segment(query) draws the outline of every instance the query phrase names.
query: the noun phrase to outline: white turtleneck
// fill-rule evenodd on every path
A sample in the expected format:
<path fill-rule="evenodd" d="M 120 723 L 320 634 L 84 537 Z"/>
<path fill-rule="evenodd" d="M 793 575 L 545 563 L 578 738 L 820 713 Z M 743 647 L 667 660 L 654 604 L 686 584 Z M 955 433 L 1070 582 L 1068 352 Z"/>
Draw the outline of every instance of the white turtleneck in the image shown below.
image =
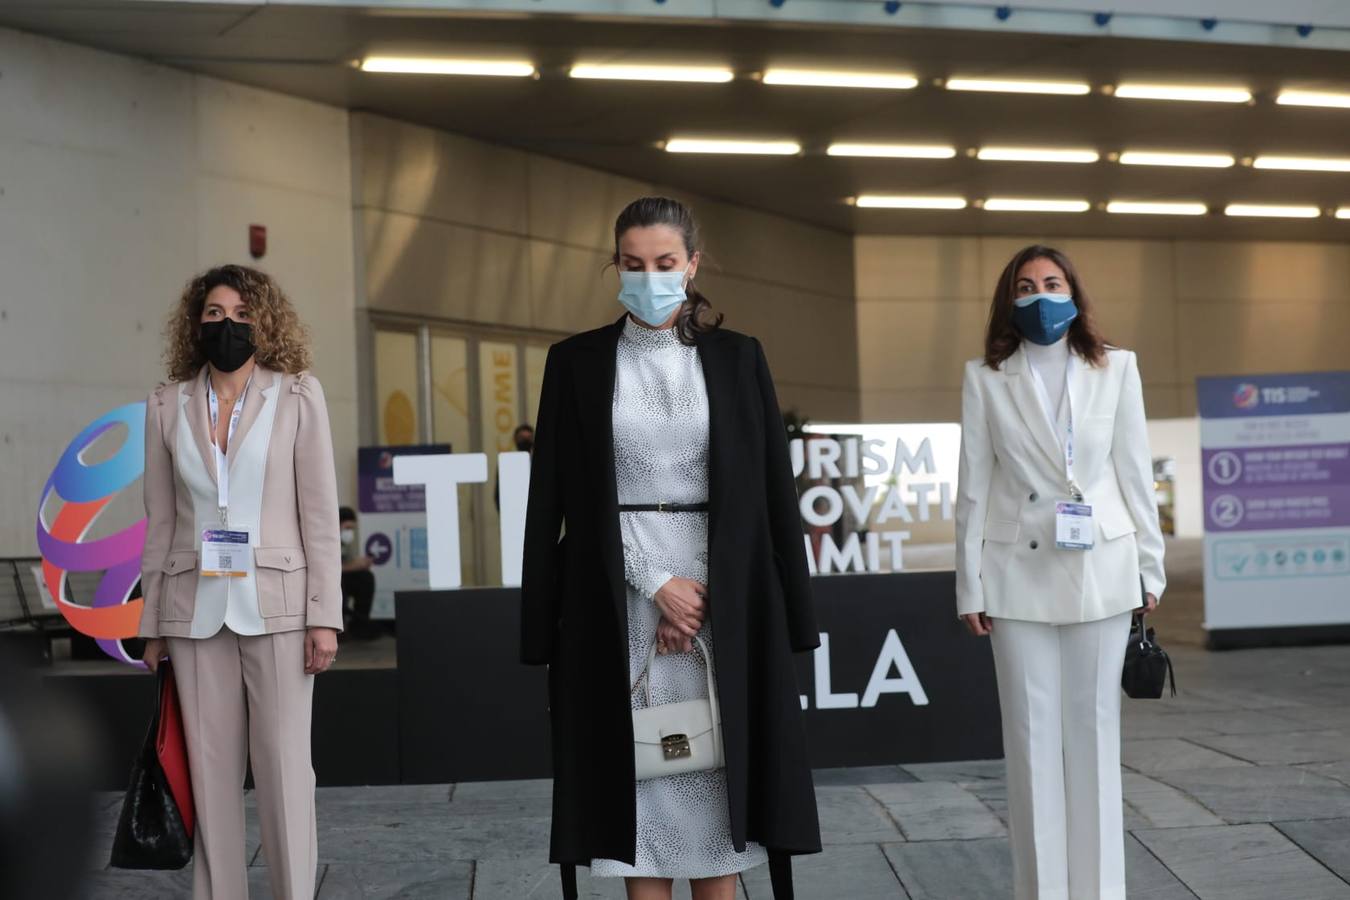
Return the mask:
<path fill-rule="evenodd" d="M 1067 410 L 1064 403 L 1064 392 L 1067 367 L 1069 363 L 1070 349 L 1066 335 L 1054 344 L 1046 346 L 1023 340 L 1023 346 L 1029 363 L 1045 388 L 1045 396 L 1049 402 L 1047 414 L 1052 422 L 1062 423 L 1067 420 Z"/>

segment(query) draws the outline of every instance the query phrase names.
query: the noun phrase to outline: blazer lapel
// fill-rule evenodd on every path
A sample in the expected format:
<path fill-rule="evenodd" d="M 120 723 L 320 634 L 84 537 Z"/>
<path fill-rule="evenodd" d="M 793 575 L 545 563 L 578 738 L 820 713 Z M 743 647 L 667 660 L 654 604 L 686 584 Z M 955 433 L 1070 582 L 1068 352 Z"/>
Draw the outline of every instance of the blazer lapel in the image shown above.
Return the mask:
<path fill-rule="evenodd" d="M 226 457 L 228 466 L 232 466 L 237 455 L 237 449 L 255 422 L 266 401 L 264 392 L 274 388 L 280 376 L 270 370 L 257 365 L 244 397 L 244 403 L 239 422 L 234 435 L 228 442 Z"/>
<path fill-rule="evenodd" d="M 605 528 L 600 541 L 611 588 L 611 598 L 619 622 L 627 621 L 627 592 L 625 586 L 622 541 L 619 523 L 613 430 L 613 400 L 616 376 L 617 345 L 627 314 L 614 324 L 596 332 L 593 340 L 584 345 L 584 352 L 578 354 L 574 377 L 577 407 L 582 418 L 582 433 L 593 436 L 593 458 L 599 460 L 598 478 L 603 493 L 598 499 L 601 505 L 599 520 Z"/>
<path fill-rule="evenodd" d="M 727 503 L 731 483 L 727 469 L 732 462 L 727 443 L 735 439 L 735 423 L 727 419 L 733 415 L 740 371 L 735 358 L 729 352 L 730 345 L 719 330 L 698 336 L 696 342 L 704 375 L 709 407 L 709 544 L 713 546 L 713 535 L 717 534 L 718 522 Z"/>
<path fill-rule="evenodd" d="M 195 377 L 185 383 L 184 390 L 189 398 L 185 408 L 189 427 L 203 464 L 213 484 L 217 484 L 217 475 L 214 451 L 210 438 L 210 422 L 209 409 L 205 384 L 205 367 Z"/>
<path fill-rule="evenodd" d="M 1062 477 L 1064 464 L 1064 451 L 1052 428 L 1039 398 L 1034 381 L 1035 376 L 1032 372 L 1024 350 L 1020 346 L 1002 367 L 1014 403 L 1031 434 Z"/>

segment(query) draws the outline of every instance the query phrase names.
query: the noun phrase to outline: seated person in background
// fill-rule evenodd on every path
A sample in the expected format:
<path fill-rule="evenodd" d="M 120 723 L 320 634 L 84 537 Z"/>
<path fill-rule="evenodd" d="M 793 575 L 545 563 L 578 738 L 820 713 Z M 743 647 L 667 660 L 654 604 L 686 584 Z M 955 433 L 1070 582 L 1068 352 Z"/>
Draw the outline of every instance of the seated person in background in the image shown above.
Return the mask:
<path fill-rule="evenodd" d="M 359 547 L 356 512 L 352 508 L 344 506 L 339 510 L 340 526 L 342 571 L 341 580 L 344 608 L 349 620 L 345 633 L 359 639 L 369 639 L 376 636 L 370 617 L 375 587 L 375 578 L 372 570 L 373 562 L 370 557 L 358 554 Z"/>

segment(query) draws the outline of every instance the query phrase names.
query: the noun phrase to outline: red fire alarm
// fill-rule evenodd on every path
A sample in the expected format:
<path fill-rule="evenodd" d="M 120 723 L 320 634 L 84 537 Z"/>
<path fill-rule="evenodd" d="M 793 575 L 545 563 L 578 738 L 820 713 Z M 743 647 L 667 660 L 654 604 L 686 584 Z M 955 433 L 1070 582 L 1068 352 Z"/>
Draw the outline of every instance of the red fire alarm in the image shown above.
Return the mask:
<path fill-rule="evenodd" d="M 266 226 L 255 224 L 249 225 L 249 252 L 254 259 L 260 259 L 265 255 L 267 248 L 267 235 Z"/>

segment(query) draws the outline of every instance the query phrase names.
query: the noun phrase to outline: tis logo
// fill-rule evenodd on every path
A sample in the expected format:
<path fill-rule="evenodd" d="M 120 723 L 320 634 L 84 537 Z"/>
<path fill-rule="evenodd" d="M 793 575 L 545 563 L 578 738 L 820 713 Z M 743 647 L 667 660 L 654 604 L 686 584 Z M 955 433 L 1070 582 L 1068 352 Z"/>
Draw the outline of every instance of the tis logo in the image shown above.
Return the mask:
<path fill-rule="evenodd" d="M 147 524 L 144 518 L 112 535 L 95 540 L 84 540 L 102 511 L 115 496 L 142 476 L 144 464 L 144 401 L 116 408 L 90 424 L 72 440 L 45 484 L 38 507 L 36 535 L 43 562 L 43 578 L 62 615 L 75 630 L 95 638 L 101 649 L 115 660 L 142 666 L 127 654 L 120 641 L 137 635 L 143 600 L 127 601 L 140 577 L 140 562 Z M 66 576 L 71 572 L 104 572 L 89 606 L 75 604 L 65 599 Z M 93 465 L 84 463 L 84 454 L 103 435 L 120 424 L 126 425 L 127 437 L 112 458 Z M 54 507 L 61 502 L 50 524 L 49 506 Z"/>
<path fill-rule="evenodd" d="M 1249 383 L 1243 383 L 1238 386 L 1234 392 L 1233 400 L 1236 407 L 1240 409 L 1251 409 L 1256 407 L 1260 401 L 1259 389 L 1256 385 Z"/>

